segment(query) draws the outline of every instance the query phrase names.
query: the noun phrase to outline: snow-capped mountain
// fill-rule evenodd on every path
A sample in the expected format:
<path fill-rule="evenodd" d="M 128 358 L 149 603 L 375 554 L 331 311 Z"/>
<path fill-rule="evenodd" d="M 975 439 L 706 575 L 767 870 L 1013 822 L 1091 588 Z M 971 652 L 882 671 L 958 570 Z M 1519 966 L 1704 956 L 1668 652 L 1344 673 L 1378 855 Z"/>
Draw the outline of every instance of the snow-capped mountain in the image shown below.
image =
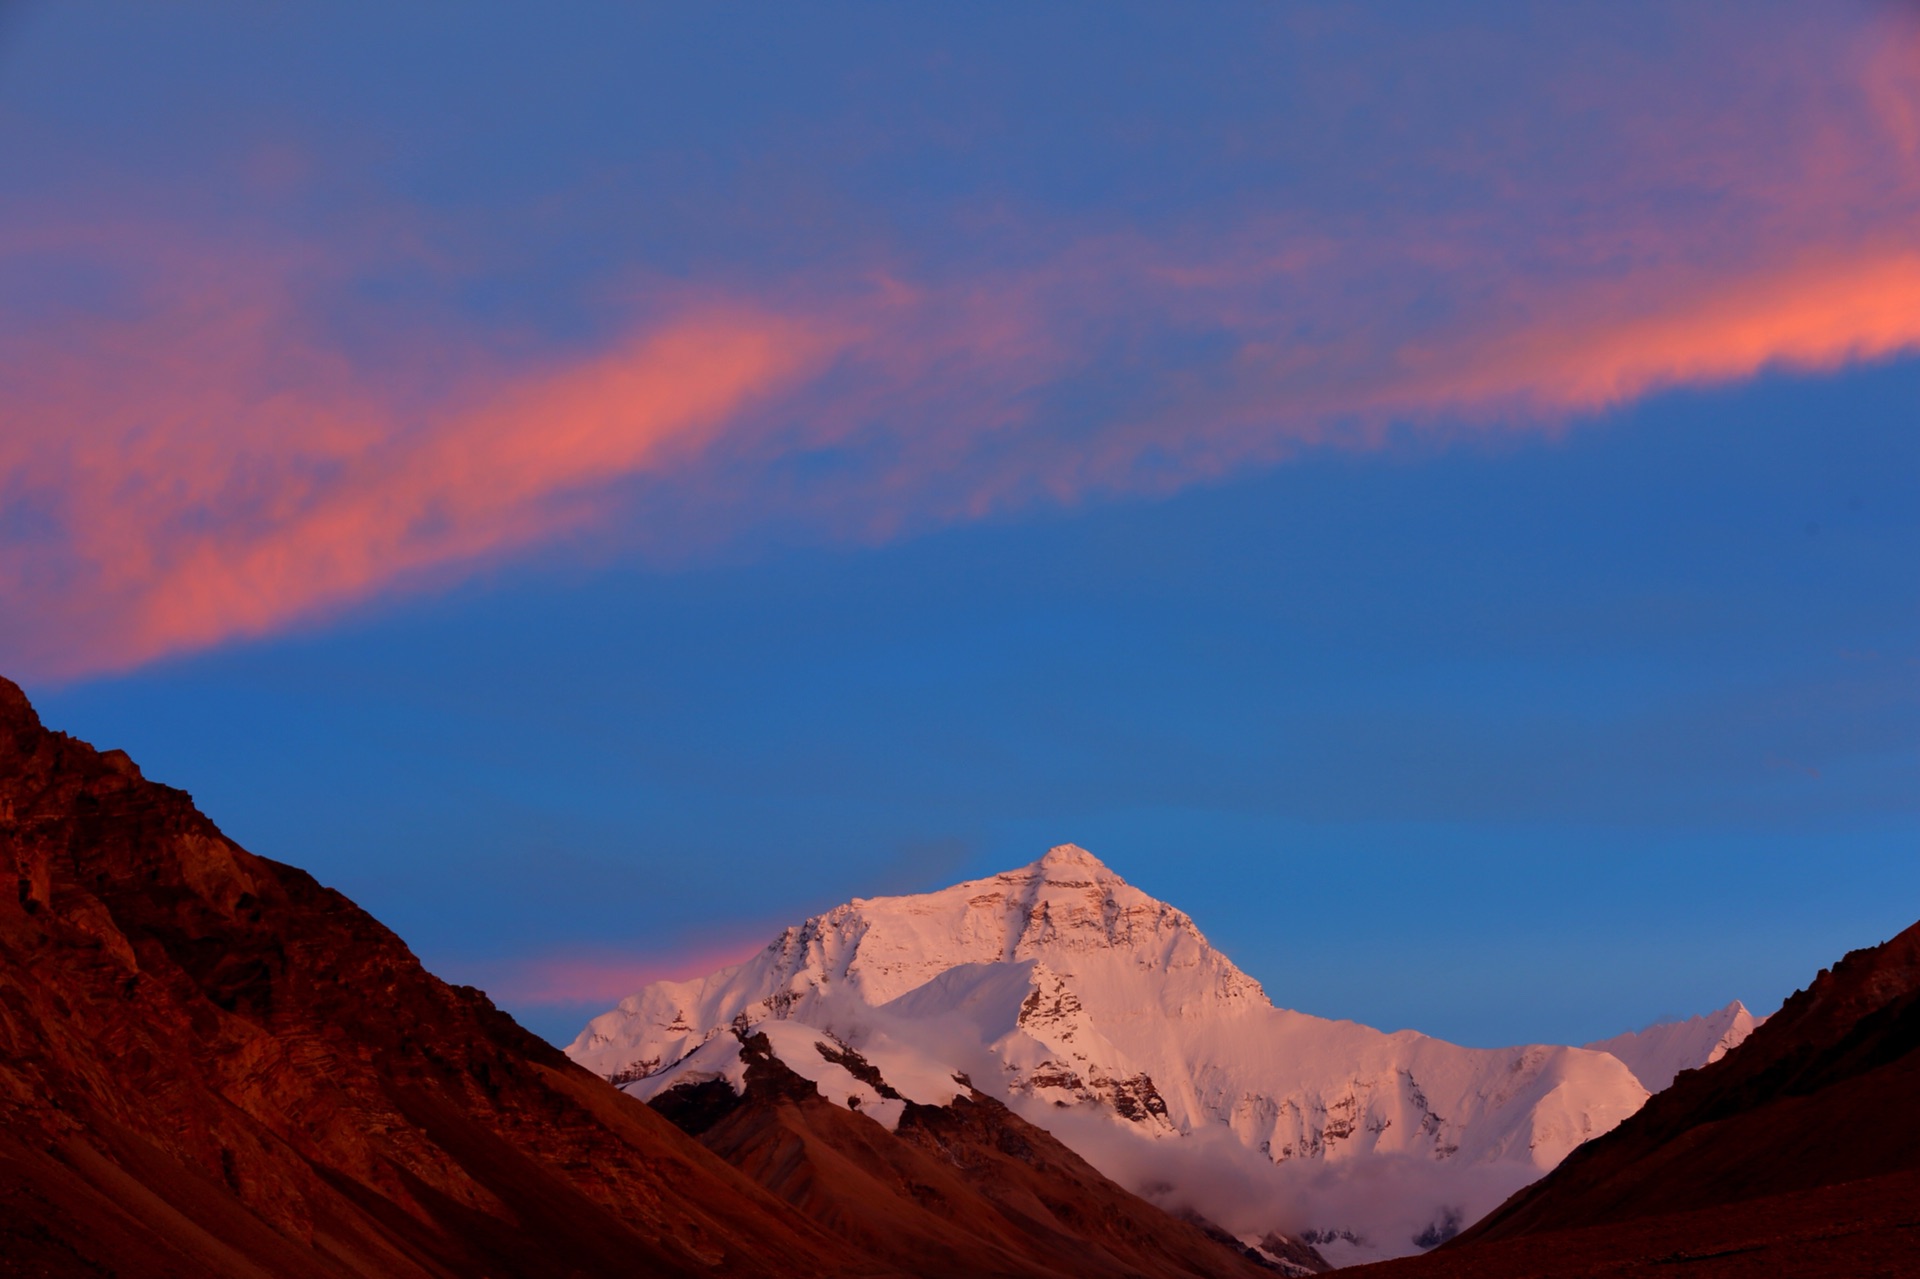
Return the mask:
<path fill-rule="evenodd" d="M 772 1028 L 775 1051 L 831 1098 L 889 1123 L 888 1098 L 868 1082 L 836 1075 L 833 1058 L 851 1047 L 905 1099 L 939 1106 L 952 1096 L 957 1076 L 1047 1128 L 1111 1176 L 1171 1206 L 1195 1209 L 1250 1239 L 1276 1227 L 1322 1240 L 1327 1255 L 1348 1261 L 1405 1253 L 1436 1241 L 1558 1163 L 1573 1147 L 1636 1112 L 1649 1094 L 1620 1055 L 1593 1049 L 1538 1045 L 1496 1050 L 1467 1049 L 1407 1030 L 1391 1034 L 1274 1007 L 1259 984 L 1211 946 L 1186 914 L 1135 889 L 1082 848 L 1058 846 L 1032 865 L 923 895 L 856 900 L 785 931 L 753 959 L 700 980 L 654 983 L 592 1021 L 568 1050 L 573 1059 L 646 1098 L 681 1084 L 738 1076 L 738 1032 Z"/>
<path fill-rule="evenodd" d="M 1740 1045 L 1767 1018 L 1754 1016 L 1738 999 L 1715 1012 L 1683 1020 L 1658 1023 L 1642 1031 L 1627 1033 L 1584 1045 L 1593 1050 L 1611 1053 L 1622 1060 L 1650 1093 L 1666 1090 L 1682 1070 L 1695 1069 L 1722 1058 L 1727 1052 Z"/>

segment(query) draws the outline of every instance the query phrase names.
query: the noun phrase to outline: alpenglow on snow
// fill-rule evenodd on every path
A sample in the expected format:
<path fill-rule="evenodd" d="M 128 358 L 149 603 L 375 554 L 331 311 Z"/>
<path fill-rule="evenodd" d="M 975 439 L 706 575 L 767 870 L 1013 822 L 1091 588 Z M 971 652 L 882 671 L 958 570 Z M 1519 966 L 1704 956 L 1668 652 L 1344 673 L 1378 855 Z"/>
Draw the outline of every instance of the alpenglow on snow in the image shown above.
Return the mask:
<path fill-rule="evenodd" d="M 1411 1031 L 1389 1033 L 1275 1007 L 1258 984 L 1209 943 L 1186 914 L 1134 888 L 1085 850 L 1065 844 L 1025 867 L 922 895 L 855 900 L 785 931 L 752 959 L 699 980 L 655 982 L 593 1020 L 567 1050 L 572 1058 L 646 1100 L 676 1086 L 723 1078 L 742 1088 L 738 1046 L 744 1034 L 770 1029 L 775 1050 L 831 1099 L 890 1125 L 899 1108 L 830 1063 L 835 1046 L 855 1048 L 905 1100 L 940 1106 L 968 1086 L 1003 1100 L 1137 1192 L 1198 1211 L 1249 1237 L 1279 1227 L 1322 1238 L 1328 1256 L 1351 1261 L 1404 1253 L 1482 1212 L 1639 1108 L 1649 1093 L 1619 1056 L 1595 1049 L 1537 1045 L 1495 1050 L 1467 1049 Z M 1206 1184 L 1218 1202 L 1193 1202 L 1182 1181 Z M 1344 1194 L 1341 1187 L 1365 1171 L 1366 1194 Z"/>

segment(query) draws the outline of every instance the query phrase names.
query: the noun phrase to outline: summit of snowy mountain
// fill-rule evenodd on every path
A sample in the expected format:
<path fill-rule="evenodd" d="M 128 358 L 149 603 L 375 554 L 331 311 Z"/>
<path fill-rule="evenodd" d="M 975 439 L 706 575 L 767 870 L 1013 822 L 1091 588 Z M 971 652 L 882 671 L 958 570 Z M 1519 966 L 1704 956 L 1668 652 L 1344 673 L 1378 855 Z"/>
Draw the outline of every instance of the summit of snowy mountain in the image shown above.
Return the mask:
<path fill-rule="evenodd" d="M 1135 888 L 1086 850 L 1068 843 L 1025 866 L 920 895 L 857 899 L 785 930 L 752 959 L 697 980 L 653 983 L 592 1021 L 568 1050 L 572 1058 L 644 1097 L 721 1078 L 740 1087 L 739 1045 L 752 1031 L 773 1027 L 772 1051 L 836 1099 L 885 1122 L 894 1108 L 834 1075 L 831 1063 L 856 1050 L 907 1099 L 938 1105 L 959 1078 L 1051 1131 L 1113 1177 L 1172 1206 L 1196 1210 L 1249 1239 L 1306 1224 L 1337 1241 L 1321 1251 L 1348 1261 L 1401 1254 L 1430 1244 L 1553 1166 L 1575 1146 L 1633 1114 L 1649 1093 L 1615 1052 L 1553 1045 L 1471 1050 L 1410 1031 L 1388 1033 L 1279 1008 L 1179 910 Z"/>
<path fill-rule="evenodd" d="M 1068 866 L 1084 869 L 1093 873 L 1103 873 L 1111 876 L 1112 872 L 1093 854 L 1080 846 L 1069 843 L 1052 847 L 1034 864 L 1034 868 L 1046 868 Z"/>

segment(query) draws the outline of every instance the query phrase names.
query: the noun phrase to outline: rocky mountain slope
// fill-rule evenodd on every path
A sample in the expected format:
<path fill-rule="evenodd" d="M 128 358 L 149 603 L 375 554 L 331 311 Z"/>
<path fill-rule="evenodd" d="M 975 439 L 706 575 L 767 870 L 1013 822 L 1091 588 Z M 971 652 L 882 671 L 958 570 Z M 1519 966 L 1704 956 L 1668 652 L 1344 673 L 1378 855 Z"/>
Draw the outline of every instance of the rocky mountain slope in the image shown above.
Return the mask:
<path fill-rule="evenodd" d="M 890 1125 L 822 1101 L 816 1085 L 766 1060 L 771 1089 L 725 1090 L 728 1115 L 698 1139 L 525 1032 L 477 991 L 441 983 L 386 928 L 299 870 L 247 853 L 222 836 L 182 792 L 146 781 L 128 758 L 44 729 L 18 688 L 0 679 L 0 864 L 12 877 L 0 901 L 0 1275 L 284 1279 L 625 1276 L 917 1276 L 931 1274 L 1187 1277 L 1273 1273 L 1224 1243 L 1117 1188 L 1041 1134 L 947 1079 L 949 1106 L 901 1109 Z M 847 1055 L 832 1068 L 872 1076 L 872 1068 Z"/>
<path fill-rule="evenodd" d="M 1156 1277 L 1305 1275 L 1327 1269 L 1313 1249 L 1288 1239 L 1271 1241 L 1272 1252 L 1245 1248 L 1204 1224 L 1176 1220 L 1123 1191 L 1050 1135 L 963 1083 L 948 1082 L 937 1105 L 903 1098 L 872 1062 L 789 1021 L 762 1030 L 725 1036 L 740 1067 L 739 1092 L 726 1077 L 688 1082 L 656 1094 L 653 1104 L 705 1145 L 814 1220 L 827 1222 L 862 1248 L 926 1279 L 970 1279 L 990 1275 L 1041 1279 L 1064 1274 Z M 848 1088 L 863 1090 L 872 1100 L 851 1107 L 826 1100 Z"/>
<path fill-rule="evenodd" d="M 1575 1153 L 1549 1177 L 1522 1192 L 1451 1245 L 1425 1257 L 1381 1267 L 1381 1279 L 1524 1279 L 1531 1276 L 1686 1275 L 1906 1275 L 1920 1273 L 1920 947 L 1920 923 L 1880 946 L 1852 953 L 1792 998 L 1739 1048 L 1705 1068 L 1684 1072 L 1636 1116 Z"/>
<path fill-rule="evenodd" d="M 1027 867 L 920 896 L 856 900 L 786 931 L 750 961 L 696 981 L 655 983 L 591 1022 L 568 1051 L 575 1060 L 645 1097 L 699 1079 L 739 1079 L 733 1031 L 792 1022 L 827 1034 L 904 1079 L 967 1075 L 979 1091 L 1048 1129 L 1112 1176 L 1174 1208 L 1192 1207 L 1252 1240 L 1277 1227 L 1314 1231 L 1328 1255 L 1347 1260 L 1400 1253 L 1438 1241 L 1639 1108 L 1648 1094 L 1619 1056 L 1586 1049 L 1539 1045 L 1503 1050 L 1470 1050 L 1406 1030 L 1393 1034 L 1280 1009 L 1179 911 L 1135 889 L 1084 850 L 1063 845 Z"/>
<path fill-rule="evenodd" d="M 0 679 L 0 862 L 12 879 L 0 909 L 0 1273 L 162 1276 L 730 1275 L 846 1273 L 846 1250 L 644 1106 L 620 1095 L 500 1014 L 479 992 L 440 983 L 384 927 L 301 871 L 247 853 L 225 838 L 181 792 L 145 781 L 130 760 L 43 729 L 18 687 Z"/>

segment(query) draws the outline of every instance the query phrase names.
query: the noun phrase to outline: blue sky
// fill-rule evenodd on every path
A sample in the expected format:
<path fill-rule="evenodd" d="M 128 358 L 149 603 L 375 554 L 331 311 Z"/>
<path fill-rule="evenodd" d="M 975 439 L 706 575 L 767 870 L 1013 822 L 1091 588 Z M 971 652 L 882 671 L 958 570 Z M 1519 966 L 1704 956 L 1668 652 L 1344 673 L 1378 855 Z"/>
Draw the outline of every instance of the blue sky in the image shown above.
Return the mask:
<path fill-rule="evenodd" d="M 58 727 L 131 752 L 255 851 L 304 866 L 374 911 L 447 978 L 479 983 L 539 1031 L 563 1040 L 628 981 L 700 971 L 849 896 L 926 889 L 1081 842 L 1139 885 L 1181 906 L 1283 1005 L 1476 1043 L 1587 1039 L 1738 998 L 1766 1009 L 1846 949 L 1879 941 L 1920 914 L 1920 439 L 1920 45 L 1899 11 L 1864 4 L 1812 25 L 1790 7 L 1638 6 L 1583 17 L 1554 7 L 1226 6 L 1207 18 L 1136 6 L 979 9 L 605 9 L 428 11 L 17 6 L 0 25 L 0 328 L 11 440 L 0 444 L 0 658 Z"/>

